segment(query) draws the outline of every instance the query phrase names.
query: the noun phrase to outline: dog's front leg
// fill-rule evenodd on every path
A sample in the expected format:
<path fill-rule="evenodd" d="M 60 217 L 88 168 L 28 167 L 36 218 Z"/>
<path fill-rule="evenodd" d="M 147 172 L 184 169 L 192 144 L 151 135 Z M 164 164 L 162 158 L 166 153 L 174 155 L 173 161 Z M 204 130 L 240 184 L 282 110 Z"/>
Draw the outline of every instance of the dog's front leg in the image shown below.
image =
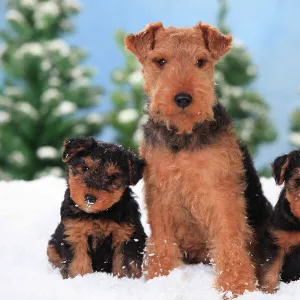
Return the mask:
<path fill-rule="evenodd" d="M 235 295 L 243 294 L 247 290 L 252 292 L 255 288 L 255 269 L 251 262 L 251 255 L 249 250 L 252 234 L 251 230 L 247 222 L 245 208 L 245 200 L 240 192 L 232 193 L 233 192 L 215 191 L 213 196 L 216 201 L 214 207 L 210 224 L 210 241 L 212 248 L 212 256 L 216 265 L 217 277 L 215 284 L 220 291 L 230 291 Z"/>
<path fill-rule="evenodd" d="M 78 275 L 82 276 L 93 272 L 92 264 L 89 252 L 90 251 L 88 243 L 88 230 L 90 226 L 89 222 L 68 220 L 64 222 L 65 228 L 65 242 L 69 245 L 72 252 L 72 259 L 68 267 L 68 275 L 72 278 Z"/>
<path fill-rule="evenodd" d="M 151 229 L 151 235 L 146 244 L 146 254 L 144 264 L 144 272 L 146 280 L 159 276 L 169 275 L 169 272 L 180 265 L 182 255 L 174 238 L 174 231 L 177 227 L 173 226 L 172 217 L 172 211 L 162 205 L 163 201 L 161 198 L 163 197 L 163 192 L 158 189 L 151 189 L 151 195 L 149 194 L 146 185 L 145 189 L 146 199 L 148 210 L 148 218 Z"/>

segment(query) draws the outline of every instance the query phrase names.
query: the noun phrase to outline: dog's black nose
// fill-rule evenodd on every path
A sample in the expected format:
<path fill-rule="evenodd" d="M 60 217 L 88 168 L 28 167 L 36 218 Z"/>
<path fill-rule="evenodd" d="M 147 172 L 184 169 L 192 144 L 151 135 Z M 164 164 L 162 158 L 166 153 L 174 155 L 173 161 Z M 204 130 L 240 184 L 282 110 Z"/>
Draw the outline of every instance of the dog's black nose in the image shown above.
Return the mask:
<path fill-rule="evenodd" d="M 90 204 L 94 204 L 95 203 L 97 198 L 95 196 L 91 195 L 85 195 L 85 201 Z"/>
<path fill-rule="evenodd" d="M 183 109 L 188 106 L 189 106 L 192 101 L 192 99 L 191 95 L 183 93 L 181 93 L 177 94 L 174 98 L 174 100 L 178 107 L 183 108 Z"/>

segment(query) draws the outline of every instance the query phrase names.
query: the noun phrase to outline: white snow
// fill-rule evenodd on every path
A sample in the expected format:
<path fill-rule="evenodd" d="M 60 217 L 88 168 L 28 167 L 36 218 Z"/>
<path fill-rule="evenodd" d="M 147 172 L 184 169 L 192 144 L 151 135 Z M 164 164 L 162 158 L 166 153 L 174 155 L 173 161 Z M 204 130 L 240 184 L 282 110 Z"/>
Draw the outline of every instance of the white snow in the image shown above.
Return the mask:
<path fill-rule="evenodd" d="M 52 159 L 57 157 L 58 155 L 58 153 L 57 149 L 51 146 L 42 146 L 44 147 L 39 147 L 37 150 L 37 156 L 41 159 Z"/>
<path fill-rule="evenodd" d="M 300 133 L 296 132 L 292 132 L 291 134 L 290 132 L 289 138 L 290 142 L 294 145 L 298 147 L 300 146 Z"/>
<path fill-rule="evenodd" d="M 47 89 L 42 95 L 41 99 L 43 103 L 47 103 L 53 100 L 61 99 L 59 98 L 62 96 L 59 90 L 54 88 L 49 88 L 51 89 Z M 50 79 L 53 80 L 57 77 L 54 77 Z M 50 82 L 49 83 L 50 85 Z"/>
<path fill-rule="evenodd" d="M 9 21 L 14 21 L 20 23 L 24 21 L 25 21 L 25 19 L 21 12 L 15 9 L 12 9 L 8 11 L 6 15 L 6 20 Z"/>
<path fill-rule="evenodd" d="M 132 108 L 126 108 L 128 109 L 121 110 L 117 118 L 120 123 L 128 123 L 134 121 L 138 119 L 139 115 L 136 109 Z"/>
<path fill-rule="evenodd" d="M 45 300 L 80 300 L 84 299 L 121 300 L 218 300 L 222 298 L 213 287 L 213 282 L 215 274 L 213 267 L 204 265 L 182 266 L 172 272 L 169 276 L 156 278 L 147 282 L 142 279 L 135 280 L 129 279 L 118 279 L 104 273 L 95 273 L 73 279 L 62 280 L 58 271 L 52 268 L 47 260 L 46 253 L 47 242 L 59 222 L 59 210 L 66 186 L 65 180 L 52 177 L 46 177 L 30 182 L 17 181 L 7 182 L 0 182 L 1 199 L 2 203 L 0 213 L 1 243 L 0 252 L 0 299 Z M 238 298 L 244 300 L 298 299 L 300 291 L 300 281 L 287 284 L 280 284 L 280 290 L 274 295 L 269 295 L 258 292 L 249 293 Z M 263 179 L 262 183 L 266 194 L 272 202 L 276 203 L 280 188 L 274 184 L 274 179 Z M 139 202 L 142 208 L 143 222 L 148 233 L 149 229 L 146 223 L 144 205 L 141 195 L 142 181 L 134 189 L 139 196 Z"/>
<path fill-rule="evenodd" d="M 32 9 L 36 7 L 37 3 L 37 1 L 35 0 L 20 0 L 20 5 L 25 8 L 30 9 Z"/>
<path fill-rule="evenodd" d="M 77 108 L 76 104 L 72 103 L 74 102 L 66 101 L 62 101 L 56 109 L 56 114 L 59 115 L 64 115 L 73 113 Z"/>
<path fill-rule="evenodd" d="M 45 48 L 49 51 L 53 52 L 57 52 L 62 56 L 67 56 L 69 55 L 71 50 L 69 46 L 64 40 L 60 39 L 54 39 L 56 40 L 51 40 L 45 43 Z"/>
<path fill-rule="evenodd" d="M 8 112 L 4 111 L 0 111 L 0 124 L 4 124 L 10 121 L 11 117 L 11 116 Z"/>
<path fill-rule="evenodd" d="M 26 43 L 21 46 L 16 52 L 15 54 L 17 57 L 22 59 L 25 55 L 30 55 L 39 57 L 42 56 L 42 55 L 44 51 L 43 47 L 41 43 L 33 42 L 31 43 Z"/>
<path fill-rule="evenodd" d="M 40 29 L 46 29 L 49 24 L 49 18 L 52 20 L 58 17 L 60 13 L 60 10 L 57 4 L 53 1 L 44 1 L 46 2 L 42 2 L 37 5 L 36 6 L 34 10 L 34 19 L 36 27 Z"/>

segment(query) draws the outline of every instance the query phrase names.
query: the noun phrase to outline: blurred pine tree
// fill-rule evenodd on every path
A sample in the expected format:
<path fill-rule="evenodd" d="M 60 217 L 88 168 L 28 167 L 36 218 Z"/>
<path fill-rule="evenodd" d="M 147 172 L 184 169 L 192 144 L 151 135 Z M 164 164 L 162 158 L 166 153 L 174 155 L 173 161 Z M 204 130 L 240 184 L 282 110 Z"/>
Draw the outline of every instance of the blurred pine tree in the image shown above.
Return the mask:
<path fill-rule="evenodd" d="M 234 40 L 232 50 L 217 63 L 215 70 L 216 94 L 220 101 L 225 107 L 234 120 L 234 124 L 239 138 L 247 145 L 252 154 L 255 154 L 260 144 L 272 142 L 276 139 L 276 132 L 273 125 L 268 117 L 269 109 L 268 105 L 260 95 L 248 87 L 253 83 L 257 76 L 256 66 L 252 64 L 250 56 L 245 47 L 240 41 Z M 230 33 L 230 29 L 225 23 L 225 19 L 228 9 L 226 0 L 219 0 L 220 4 L 218 19 L 218 27 L 222 32 L 226 34 Z"/>
<path fill-rule="evenodd" d="M 13 0 L 9 2 L 6 18 L 7 26 L 0 34 L 3 43 L 3 47 L 0 54 L 0 65 L 4 75 L 0 89 L 0 178 L 16 178 L 28 180 L 47 174 L 61 175 L 63 168 L 61 161 L 61 149 L 63 141 L 66 137 L 81 135 L 94 135 L 100 132 L 103 120 L 99 114 L 89 112 L 91 108 L 98 104 L 99 100 L 100 89 L 90 85 L 94 72 L 92 68 L 81 65 L 86 55 L 81 49 L 69 46 L 60 36 L 73 31 L 73 27 L 69 19 L 80 12 L 80 5 L 74 0 Z"/>
<path fill-rule="evenodd" d="M 116 135 L 116 142 L 117 142 L 136 151 L 142 138 L 141 125 L 143 121 L 143 111 L 146 100 L 143 87 L 143 80 L 141 72 L 141 67 L 134 56 L 129 52 L 124 50 L 124 44 L 125 32 L 119 31 L 116 35 L 116 42 L 122 53 L 125 60 L 125 65 L 113 71 L 112 75 L 112 79 L 115 86 L 111 96 L 112 103 L 113 107 L 108 119 L 109 124 L 115 129 Z"/>
<path fill-rule="evenodd" d="M 291 119 L 291 126 L 290 140 L 291 144 L 295 147 L 300 148 L 300 109 L 296 109 L 292 114 Z"/>

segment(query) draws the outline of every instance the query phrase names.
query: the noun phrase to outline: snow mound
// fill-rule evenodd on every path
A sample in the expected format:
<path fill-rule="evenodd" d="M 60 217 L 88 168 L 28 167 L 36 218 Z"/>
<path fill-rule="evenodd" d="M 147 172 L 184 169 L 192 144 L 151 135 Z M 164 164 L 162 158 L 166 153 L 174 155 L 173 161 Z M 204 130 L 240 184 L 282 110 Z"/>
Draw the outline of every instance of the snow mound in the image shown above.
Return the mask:
<path fill-rule="evenodd" d="M 134 280 L 130 279 L 118 279 L 103 273 L 95 273 L 73 279 L 62 280 L 58 271 L 53 269 L 47 261 L 46 248 L 48 240 L 59 221 L 59 210 L 66 186 L 65 180 L 52 177 L 46 177 L 32 182 L 15 181 L 11 182 L 0 182 L 0 187 L 2 203 L 0 213 L 1 242 L 0 253 L 0 299 L 45 300 L 89 299 L 118 300 L 126 299 L 135 300 L 141 299 L 146 300 L 206 300 L 222 299 L 213 287 L 214 269 L 210 266 L 199 265 L 189 266 L 183 266 L 173 271 L 169 276 L 153 279 L 146 283 L 143 279 Z M 267 295 L 260 292 L 250 293 L 239 297 L 239 299 L 257 300 L 272 299 L 298 299 L 300 292 L 300 281 L 289 284 L 281 284 L 279 292 L 274 295 Z M 281 188 L 275 186 L 274 180 L 262 178 L 262 183 L 266 194 L 272 203 L 276 203 Z M 134 189 L 138 196 L 143 215 L 142 220 L 147 232 L 149 232 L 141 194 L 142 181 Z"/>

